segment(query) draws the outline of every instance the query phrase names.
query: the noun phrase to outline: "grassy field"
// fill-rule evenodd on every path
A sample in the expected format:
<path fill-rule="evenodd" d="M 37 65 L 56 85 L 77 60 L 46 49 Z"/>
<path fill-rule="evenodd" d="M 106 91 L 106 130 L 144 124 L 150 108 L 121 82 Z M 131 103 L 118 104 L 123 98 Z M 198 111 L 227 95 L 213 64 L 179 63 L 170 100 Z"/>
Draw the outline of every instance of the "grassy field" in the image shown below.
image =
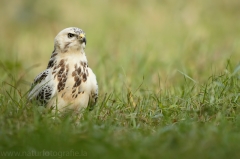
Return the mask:
<path fill-rule="evenodd" d="M 87 1 L 77 0 L 66 1 L 62 0 L 21 0 L 15 1 L 1 0 L 0 5 L 0 74 L 0 158 L 24 158 L 28 157 L 49 158 L 144 158 L 173 158 L 184 159 L 188 158 L 203 159 L 214 158 L 221 159 L 239 158 L 240 154 L 240 75 L 239 71 L 240 47 L 240 0 L 202 0 L 196 1 L 190 0 L 180 1 L 168 0 L 129 1 L 125 0 L 113 2 L 109 0 L 95 1 L 91 0 Z M 89 65 L 96 74 L 99 85 L 99 101 L 93 111 L 86 111 L 80 120 L 71 114 L 52 118 L 52 114 L 42 114 L 37 105 L 27 103 L 26 97 L 32 81 L 39 72 L 45 69 L 52 52 L 54 38 L 59 31 L 69 26 L 75 26 L 83 29 L 86 33 L 88 42 L 85 50 L 88 58 Z"/>

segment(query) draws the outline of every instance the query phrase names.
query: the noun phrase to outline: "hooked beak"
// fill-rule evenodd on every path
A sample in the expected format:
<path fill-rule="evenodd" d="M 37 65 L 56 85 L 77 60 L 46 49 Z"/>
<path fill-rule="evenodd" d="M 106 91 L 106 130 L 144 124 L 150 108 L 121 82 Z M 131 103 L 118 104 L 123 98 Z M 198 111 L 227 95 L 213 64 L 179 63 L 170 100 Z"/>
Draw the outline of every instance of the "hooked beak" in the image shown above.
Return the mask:
<path fill-rule="evenodd" d="M 84 42 L 86 46 L 87 41 L 86 40 L 86 39 L 85 35 L 81 33 L 79 36 L 81 42 Z"/>

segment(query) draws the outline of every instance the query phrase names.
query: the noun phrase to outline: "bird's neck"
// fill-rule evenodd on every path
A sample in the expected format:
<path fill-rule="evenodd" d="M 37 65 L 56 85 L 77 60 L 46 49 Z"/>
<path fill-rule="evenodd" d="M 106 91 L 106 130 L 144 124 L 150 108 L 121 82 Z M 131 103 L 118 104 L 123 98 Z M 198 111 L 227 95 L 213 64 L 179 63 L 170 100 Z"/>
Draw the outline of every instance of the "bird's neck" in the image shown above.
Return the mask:
<path fill-rule="evenodd" d="M 64 53 L 59 54 L 58 58 L 59 57 L 61 59 L 72 59 L 73 61 L 78 60 L 84 61 L 87 62 L 87 58 L 86 58 L 84 50 L 83 49 L 81 50 L 74 50 L 76 51 L 70 50 Z"/>
<path fill-rule="evenodd" d="M 62 56 L 67 56 L 71 54 L 73 54 L 85 56 L 85 53 L 83 48 L 79 47 L 80 48 L 76 48 L 70 49 L 72 48 L 64 49 L 60 49 L 59 47 L 55 47 L 53 53 L 55 52 L 61 55 Z"/>

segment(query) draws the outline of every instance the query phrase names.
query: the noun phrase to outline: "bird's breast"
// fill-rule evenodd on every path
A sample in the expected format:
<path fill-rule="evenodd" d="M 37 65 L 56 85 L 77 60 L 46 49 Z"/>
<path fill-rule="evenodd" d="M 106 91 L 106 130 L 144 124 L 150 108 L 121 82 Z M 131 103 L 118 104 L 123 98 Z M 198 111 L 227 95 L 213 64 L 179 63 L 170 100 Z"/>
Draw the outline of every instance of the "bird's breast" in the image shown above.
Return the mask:
<path fill-rule="evenodd" d="M 87 105 L 88 102 L 91 89 L 90 86 L 90 81 L 88 80 L 89 76 L 88 67 L 87 61 L 83 59 L 76 59 L 67 58 L 63 59 L 59 59 L 56 63 L 56 64 L 52 69 L 52 75 L 56 84 L 57 91 L 57 95 L 58 107 L 65 106 L 70 104 L 75 105 Z"/>

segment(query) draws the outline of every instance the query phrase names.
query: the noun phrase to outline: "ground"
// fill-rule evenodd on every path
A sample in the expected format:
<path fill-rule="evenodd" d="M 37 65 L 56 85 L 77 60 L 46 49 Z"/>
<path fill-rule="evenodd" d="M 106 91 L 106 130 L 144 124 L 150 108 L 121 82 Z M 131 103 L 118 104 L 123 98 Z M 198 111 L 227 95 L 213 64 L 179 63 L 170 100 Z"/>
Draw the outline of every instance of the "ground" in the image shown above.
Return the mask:
<path fill-rule="evenodd" d="M 171 1 L 164 1 L 150 0 L 145 2 L 136 0 L 116 2 L 106 0 L 99 2 L 91 1 L 62 1 L 30 0 L 14 1 L 2 0 L 0 4 L 0 17 L 1 21 L 0 32 L 0 83 L 0 158 L 26 158 L 26 156 L 35 156 L 53 158 L 74 158 L 78 156 L 88 158 L 207 158 L 238 158 L 240 137 L 239 98 L 240 89 L 239 85 L 240 33 L 240 1 L 234 0 Z M 60 30 L 74 25 L 86 31 L 87 45 L 85 50 L 89 65 L 96 74 L 99 85 L 99 100 L 94 110 L 84 112 L 80 120 L 71 114 L 60 115 L 48 113 L 43 114 L 41 109 L 35 103 L 27 103 L 27 93 L 34 78 L 40 71 L 44 70 L 53 50 L 53 39 Z"/>

